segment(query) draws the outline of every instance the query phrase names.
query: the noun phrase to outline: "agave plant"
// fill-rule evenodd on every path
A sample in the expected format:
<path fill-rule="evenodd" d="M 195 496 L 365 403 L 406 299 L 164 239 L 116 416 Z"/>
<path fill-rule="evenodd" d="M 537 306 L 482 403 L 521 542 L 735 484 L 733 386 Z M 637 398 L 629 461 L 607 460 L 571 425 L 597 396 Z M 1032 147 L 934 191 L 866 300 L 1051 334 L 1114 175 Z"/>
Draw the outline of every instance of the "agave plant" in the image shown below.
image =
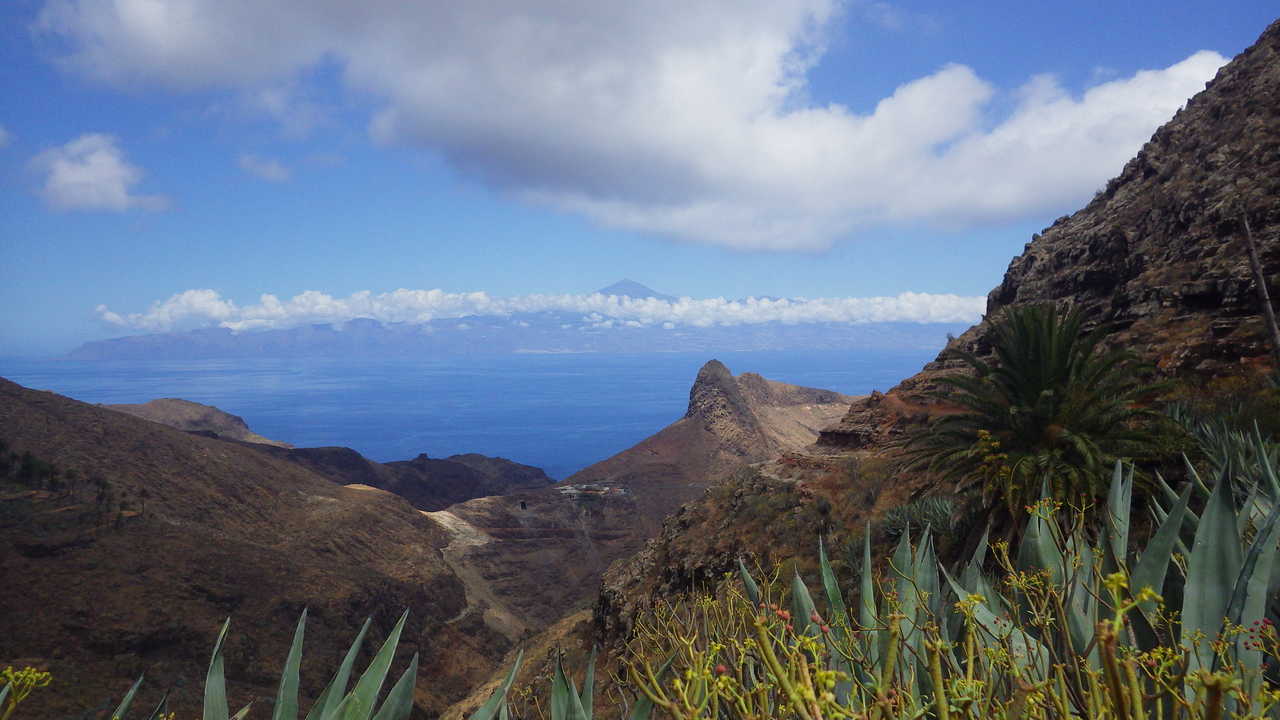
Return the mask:
<path fill-rule="evenodd" d="M 354 686 L 347 690 L 355 661 L 371 622 L 366 620 L 332 679 L 305 716 L 305 720 L 407 720 L 413 708 L 413 693 L 418 669 L 418 654 L 414 655 L 406 669 L 378 707 L 376 702 L 386 678 L 408 614 L 406 610 Z M 230 624 L 229 618 L 218 633 L 207 672 L 203 700 L 203 720 L 243 720 L 251 709 L 251 704 L 230 715 L 225 684 L 223 646 Z M 307 611 L 304 610 L 299 619 L 282 673 L 271 720 L 299 720 L 299 674 Z M 134 698 L 144 679 L 139 677 L 110 716 L 117 720 L 127 720 Z M 148 716 L 146 720 L 157 720 L 165 716 L 168 692 Z"/>
<path fill-rule="evenodd" d="M 1280 657 L 1280 640 L 1263 631 L 1269 580 L 1276 574 L 1278 510 L 1254 519 L 1237 509 L 1227 476 L 1214 484 L 1199 515 L 1188 506 L 1197 489 L 1194 480 L 1169 502 L 1153 535 L 1139 547 L 1130 539 L 1134 470 L 1115 463 L 1104 505 L 1105 524 L 1094 535 L 1078 510 L 1067 523 L 1047 486 L 1031 508 L 1022 544 L 1014 552 L 1004 543 L 988 544 L 984 534 L 972 559 L 951 571 L 936 561 L 929 527 L 916 537 L 905 531 L 880 578 L 874 575 L 869 531 L 864 537 L 857 604 L 848 608 L 821 542 L 817 551 L 822 593 L 813 595 L 797 575 L 790 580 L 790 610 L 780 608 L 773 582 L 760 585 L 740 560 L 738 570 L 745 614 L 728 620 L 707 613 L 678 623 L 672 640 L 681 668 L 668 688 L 646 673 L 643 661 L 630 671 L 631 681 L 674 717 L 877 717 L 881 718 L 1078 717 L 1230 717 L 1277 717 L 1280 694 L 1263 676 L 1263 656 Z M 983 573 L 989 553 L 1007 577 L 999 584 Z M 696 637 L 708 626 L 744 638 Z M 727 666 L 721 680 L 705 668 Z"/>

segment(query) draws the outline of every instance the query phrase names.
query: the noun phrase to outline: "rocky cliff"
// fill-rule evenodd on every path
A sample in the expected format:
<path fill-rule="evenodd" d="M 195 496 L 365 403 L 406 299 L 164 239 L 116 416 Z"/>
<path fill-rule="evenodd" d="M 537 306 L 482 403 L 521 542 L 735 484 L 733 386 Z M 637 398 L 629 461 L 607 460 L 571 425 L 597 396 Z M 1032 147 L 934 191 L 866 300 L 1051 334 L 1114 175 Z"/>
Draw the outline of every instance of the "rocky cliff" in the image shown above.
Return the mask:
<path fill-rule="evenodd" d="M 656 533 L 662 519 L 685 502 L 695 498 L 720 477 L 743 464 L 760 461 L 786 450 L 799 449 L 813 442 L 821 429 L 838 419 L 854 398 L 830 391 L 795 386 L 771 381 L 751 372 L 736 377 L 720 362 L 712 359 L 701 368 L 691 388 L 687 410 L 682 418 L 631 448 L 580 471 L 569 478 L 568 483 L 590 483 L 623 489 L 635 499 L 647 524 L 646 536 Z"/>
<path fill-rule="evenodd" d="M 1244 372 L 1267 363 L 1268 347 L 1246 249 L 1244 218 L 1248 218 L 1272 298 L 1280 291 L 1280 63 L 1280 23 L 1269 26 L 1256 43 L 1229 63 L 1163 127 L 1087 206 L 1035 235 L 1022 254 L 1012 260 L 1000 285 L 989 293 L 985 319 L 955 340 L 952 346 L 984 355 L 990 322 L 1007 306 L 1046 302 L 1066 303 L 1084 309 L 1091 325 L 1106 324 L 1117 329 L 1110 341 L 1136 351 L 1169 375 L 1207 377 Z M 897 434 L 903 425 L 926 412 L 918 394 L 937 374 L 955 368 L 940 358 L 887 393 L 854 404 L 842 422 L 822 433 L 823 444 L 838 447 L 869 447 Z"/>

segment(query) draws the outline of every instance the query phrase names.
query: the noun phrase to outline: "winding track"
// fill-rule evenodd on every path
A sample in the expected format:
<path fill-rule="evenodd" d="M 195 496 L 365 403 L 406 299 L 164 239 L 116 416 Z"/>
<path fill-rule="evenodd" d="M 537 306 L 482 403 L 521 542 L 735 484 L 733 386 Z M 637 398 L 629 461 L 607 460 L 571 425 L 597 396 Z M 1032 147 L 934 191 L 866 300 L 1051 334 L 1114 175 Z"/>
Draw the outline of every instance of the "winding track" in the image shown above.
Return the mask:
<path fill-rule="evenodd" d="M 474 611 L 482 611 L 485 623 L 514 643 L 526 632 L 527 625 L 516 617 L 493 591 L 491 586 L 474 565 L 466 560 L 466 556 L 471 548 L 482 546 L 493 541 L 491 536 L 448 510 L 420 512 L 444 528 L 450 535 L 450 542 L 442 551 L 443 559 L 464 585 L 467 604 L 460 613 L 445 622 L 452 625 Z"/>

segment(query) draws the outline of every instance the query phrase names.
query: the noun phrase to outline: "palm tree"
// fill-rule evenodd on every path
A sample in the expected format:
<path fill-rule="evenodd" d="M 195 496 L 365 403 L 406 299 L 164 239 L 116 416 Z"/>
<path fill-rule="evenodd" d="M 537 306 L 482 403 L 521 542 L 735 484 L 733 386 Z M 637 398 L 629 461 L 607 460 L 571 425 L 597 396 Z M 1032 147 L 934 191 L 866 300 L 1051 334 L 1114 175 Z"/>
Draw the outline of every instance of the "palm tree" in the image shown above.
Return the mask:
<path fill-rule="evenodd" d="M 1145 383 L 1130 351 L 1104 349 L 1100 344 L 1105 332 L 1081 333 L 1082 315 L 1077 308 L 1061 314 L 1053 304 L 1010 307 L 992 329 L 994 358 L 991 363 L 965 351 L 952 350 L 949 354 L 964 361 L 974 373 L 939 378 L 944 388 L 931 394 L 957 410 L 944 415 L 907 441 L 913 467 L 925 466 L 966 488 L 982 483 L 987 506 L 1001 499 L 1011 511 L 1039 496 L 1042 483 L 1047 483 L 1058 499 L 1073 499 L 1081 494 L 1096 495 L 1116 457 L 1141 455 L 1152 446 L 1153 435 L 1145 429 L 1143 421 L 1156 415 L 1143 405 L 1160 387 Z"/>

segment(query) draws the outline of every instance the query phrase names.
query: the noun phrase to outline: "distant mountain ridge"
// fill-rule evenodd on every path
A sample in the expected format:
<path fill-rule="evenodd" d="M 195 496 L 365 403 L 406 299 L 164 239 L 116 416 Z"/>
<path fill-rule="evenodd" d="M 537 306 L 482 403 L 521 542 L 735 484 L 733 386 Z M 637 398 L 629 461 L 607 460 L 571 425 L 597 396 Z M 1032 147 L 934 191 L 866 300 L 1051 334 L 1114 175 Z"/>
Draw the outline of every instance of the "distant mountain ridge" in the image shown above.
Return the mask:
<path fill-rule="evenodd" d="M 68 354 L 67 359 L 84 361 L 199 360 L 214 358 L 301 357 L 450 357 L 469 354 L 698 352 L 703 353 L 780 350 L 891 350 L 936 349 L 942 347 L 948 334 L 961 333 L 968 325 L 961 323 L 866 322 L 763 323 L 735 325 L 688 326 L 638 325 L 603 317 L 561 312 L 541 312 L 494 316 L 475 316 L 433 320 L 422 323 L 385 323 L 364 317 L 339 324 L 315 324 L 285 329 L 235 332 L 225 327 L 133 336 L 85 343 Z"/>

